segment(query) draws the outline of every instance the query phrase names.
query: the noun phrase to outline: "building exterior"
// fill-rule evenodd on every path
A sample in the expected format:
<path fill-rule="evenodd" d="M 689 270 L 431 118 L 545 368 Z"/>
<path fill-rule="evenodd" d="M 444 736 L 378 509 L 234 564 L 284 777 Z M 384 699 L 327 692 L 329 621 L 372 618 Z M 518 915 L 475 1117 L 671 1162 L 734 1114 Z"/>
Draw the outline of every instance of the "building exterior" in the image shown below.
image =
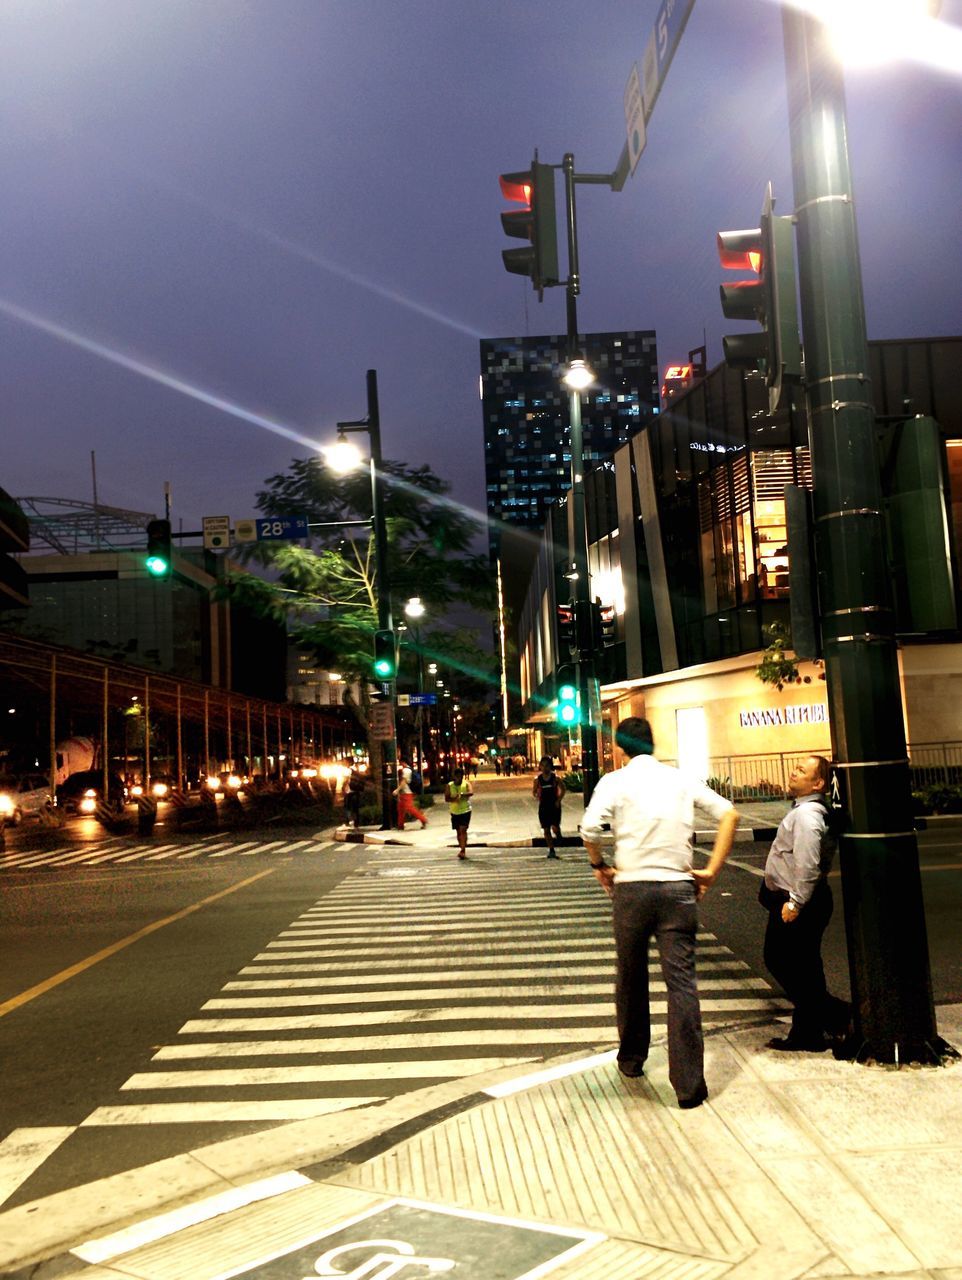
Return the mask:
<path fill-rule="evenodd" d="M 492 561 L 497 557 L 502 524 L 537 531 L 543 526 L 549 508 L 560 501 L 570 486 L 570 444 L 568 426 L 568 391 L 560 378 L 567 363 L 567 338 L 558 335 L 488 339 L 481 341 L 481 384 L 483 409 L 487 505 Z M 590 465 L 606 458 L 647 426 L 659 411 L 655 331 L 584 334 L 578 339 L 586 359 L 596 376 L 596 383 L 583 397 L 584 460 Z"/>
<path fill-rule="evenodd" d="M 797 678 L 778 688 L 755 675 L 773 624 L 790 624 L 785 484 L 812 488 L 805 414 L 801 394 L 772 417 L 762 379 L 718 366 L 585 478 L 593 595 L 616 609 L 618 642 L 604 657 L 600 688 L 605 717 L 612 726 L 634 713 L 651 720 L 660 756 L 693 765 L 703 776 L 736 777 L 746 769 L 757 792 L 783 787 L 786 756 L 830 749 L 829 713 L 820 663 L 800 663 Z M 912 417 L 901 428 L 884 422 L 905 413 L 932 415 L 939 423 L 935 456 L 944 480 L 934 527 L 943 532 L 924 569 L 949 603 L 938 625 L 920 626 L 902 599 L 905 585 L 893 563 L 904 706 L 913 759 L 929 744 L 958 743 L 962 763 L 962 605 L 958 572 L 962 527 L 962 338 L 870 343 L 870 380 L 882 435 L 893 429 L 912 439 Z M 530 573 L 518 633 L 520 699 L 533 753 L 563 746 L 553 725 L 557 603 L 569 597 L 557 567 L 567 541 L 567 512 L 562 507 L 545 524 Z"/>

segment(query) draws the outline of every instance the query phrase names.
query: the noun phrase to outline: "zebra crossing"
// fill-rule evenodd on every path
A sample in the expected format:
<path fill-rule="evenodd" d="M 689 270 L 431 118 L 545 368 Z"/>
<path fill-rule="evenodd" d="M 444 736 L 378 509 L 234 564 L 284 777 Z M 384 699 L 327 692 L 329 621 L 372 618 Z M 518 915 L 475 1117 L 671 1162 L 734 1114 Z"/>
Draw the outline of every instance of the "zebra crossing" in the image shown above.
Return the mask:
<path fill-rule="evenodd" d="M 127 837 L 113 837 L 83 845 L 65 844 L 54 849 L 17 851 L 0 854 L 0 871 L 57 868 L 92 868 L 165 862 L 188 862 L 198 858 L 214 860 L 237 857 L 250 857 L 263 854 L 277 855 L 321 853 L 335 846 L 335 842 L 318 835 L 294 840 L 242 840 L 223 834 L 213 834 L 192 841 L 188 839 L 164 843 L 141 841 Z"/>
<path fill-rule="evenodd" d="M 576 1051 L 609 1048 L 615 1039 L 612 991 L 614 970 L 609 903 L 577 858 L 547 865 L 543 856 L 496 849 L 459 864 L 449 853 L 389 848 L 378 852 L 290 924 L 198 1010 L 120 1089 L 118 1095 L 83 1121 L 86 1127 L 229 1122 L 251 1124 L 314 1117 L 386 1100 L 404 1092 Z M 785 1007 L 768 986 L 710 932 L 698 935 L 699 984 L 706 1027 L 769 1016 Z M 651 956 L 652 1020 L 664 1026 L 667 1010 L 664 986 L 655 955 Z"/>

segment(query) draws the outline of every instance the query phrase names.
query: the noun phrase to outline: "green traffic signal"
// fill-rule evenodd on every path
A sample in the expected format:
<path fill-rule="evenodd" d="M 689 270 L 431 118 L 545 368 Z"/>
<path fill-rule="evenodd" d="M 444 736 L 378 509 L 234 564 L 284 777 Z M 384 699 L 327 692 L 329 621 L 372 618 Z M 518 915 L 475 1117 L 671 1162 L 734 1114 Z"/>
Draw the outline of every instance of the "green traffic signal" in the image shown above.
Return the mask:
<path fill-rule="evenodd" d="M 397 670 L 397 656 L 395 636 L 393 630 L 380 630 L 375 632 L 374 641 L 374 650 L 373 673 L 379 680 L 390 680 L 395 677 Z"/>
<path fill-rule="evenodd" d="M 559 724 L 565 727 L 571 727 L 579 725 L 581 721 L 580 709 L 578 703 L 578 690 L 573 668 L 567 666 L 559 668 L 557 675 L 557 705 L 556 718 Z"/>
<path fill-rule="evenodd" d="M 144 564 L 149 574 L 154 577 L 169 577 L 172 565 L 171 542 L 171 524 L 166 518 L 149 521 L 147 528 L 147 551 Z"/>

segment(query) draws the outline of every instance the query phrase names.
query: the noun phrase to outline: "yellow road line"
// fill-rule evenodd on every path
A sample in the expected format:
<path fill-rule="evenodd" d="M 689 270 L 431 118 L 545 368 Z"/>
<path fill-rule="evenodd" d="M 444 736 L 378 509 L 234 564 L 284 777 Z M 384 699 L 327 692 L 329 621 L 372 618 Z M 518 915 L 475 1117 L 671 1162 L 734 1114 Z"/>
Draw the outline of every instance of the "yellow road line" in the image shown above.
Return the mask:
<path fill-rule="evenodd" d="M 113 955 L 144 937 L 199 910 L 210 903 L 239 890 L 274 872 L 278 868 L 270 868 L 205 898 L 163 919 L 154 922 L 67 968 L 6 1001 L 0 1005 L 0 1017 L 4 1016 L 103 960 Z"/>

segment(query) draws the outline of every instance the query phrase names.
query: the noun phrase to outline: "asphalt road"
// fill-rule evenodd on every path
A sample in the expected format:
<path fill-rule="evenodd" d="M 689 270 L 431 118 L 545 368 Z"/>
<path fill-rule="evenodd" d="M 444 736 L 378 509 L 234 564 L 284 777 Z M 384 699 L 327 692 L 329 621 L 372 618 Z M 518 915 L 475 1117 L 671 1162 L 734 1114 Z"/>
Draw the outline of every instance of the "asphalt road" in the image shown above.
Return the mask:
<path fill-rule="evenodd" d="M 252 1075 L 231 1096 L 240 1105 L 290 1096 L 286 1079 L 309 1063 L 340 1078 L 304 1088 L 338 1105 L 419 1087 L 413 1060 L 527 1051 L 533 1057 L 611 1039 L 609 936 L 605 901 L 573 849 L 552 869 L 540 851 L 498 851 L 458 867 L 445 852 L 443 875 L 475 877 L 476 896 L 422 874 L 433 854 L 338 845 L 300 830 L 272 832 L 266 845 L 252 844 L 250 831 L 216 839 L 189 861 L 157 860 L 163 836 L 125 863 L 12 866 L 0 870 L 0 1053 L 5 1081 L 0 1101 L 0 1201 L 9 1206 L 230 1136 L 270 1127 L 252 1117 L 224 1122 L 83 1125 L 93 1112 L 142 1097 L 153 1106 L 155 1055 L 173 1057 L 160 1068 L 211 1070 L 236 1064 L 183 1061 L 196 1042 L 237 1038 L 227 1024 L 231 1017 L 326 1024 L 306 1057 L 237 1060 Z M 765 973 L 761 955 L 764 916 L 755 898 L 767 846 L 739 843 L 730 866 L 702 905 L 702 923 L 721 945 L 710 949 L 703 997 L 718 996 L 715 1015 L 755 1017 Z M 919 837 L 936 1002 L 962 1000 L 962 963 L 957 942 L 962 921 L 962 820 L 935 824 Z M 846 996 L 848 977 L 841 909 L 837 910 L 826 939 L 825 959 L 831 987 Z M 378 1025 L 379 1019 L 418 1027 L 392 1065 L 394 1083 L 370 1084 L 396 1027 Z M 51 1155 L 17 1172 L 18 1146 L 38 1134 L 51 1143 Z M 529 1049 L 504 1049 L 510 1019 L 530 1028 Z M 293 962 L 260 970 L 261 982 L 236 979 L 255 959 Z M 479 1000 L 504 1010 L 487 1014 L 494 1028 L 474 1037 Z M 277 1087 L 261 1082 L 265 1062 L 285 1078 Z M 296 1039 L 305 1033 L 285 1025 L 278 1034 Z M 455 949 L 430 931 L 447 928 Z M 326 1036 L 341 1037 L 340 1049 L 327 1050 Z M 542 908 L 550 925 L 532 929 Z M 202 1012 L 211 1000 L 225 1008 L 214 1013 Z M 269 948 L 303 948 L 284 957 Z M 539 888 L 557 871 L 553 887 Z"/>

